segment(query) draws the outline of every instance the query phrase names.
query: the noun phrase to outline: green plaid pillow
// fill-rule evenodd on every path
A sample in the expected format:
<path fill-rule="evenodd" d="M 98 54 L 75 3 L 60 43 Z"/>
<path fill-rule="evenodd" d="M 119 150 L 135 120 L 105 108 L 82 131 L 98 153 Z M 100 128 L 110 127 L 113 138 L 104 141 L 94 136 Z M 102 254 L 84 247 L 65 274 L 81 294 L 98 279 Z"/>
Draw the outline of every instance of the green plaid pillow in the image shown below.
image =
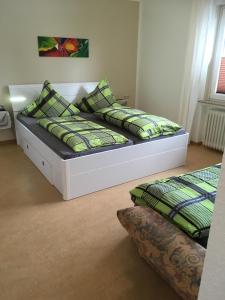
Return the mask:
<path fill-rule="evenodd" d="M 75 106 L 81 111 L 83 112 L 90 113 L 91 111 L 89 108 L 88 103 L 87 105 L 86 98 L 84 97 L 75 102 Z"/>
<path fill-rule="evenodd" d="M 42 99 L 40 98 L 40 94 L 37 98 L 24 108 L 22 112 L 20 113 L 25 116 L 29 116 L 29 114 L 33 114 L 32 113 L 40 104 Z"/>
<path fill-rule="evenodd" d="M 174 135 L 181 127 L 181 126 L 165 118 L 148 114 L 145 112 L 140 110 L 122 106 L 117 104 L 110 107 L 103 108 L 95 112 L 95 115 L 100 118 L 111 124 L 115 125 L 126 130 L 130 132 L 141 139 L 148 139 L 155 138 L 161 136 Z"/>
<path fill-rule="evenodd" d="M 211 223 L 214 208 L 214 204 L 219 178 L 221 168 L 221 164 L 220 164 L 182 175 L 139 185 L 134 189 L 130 191 L 132 199 L 136 205 L 143 206 L 148 206 L 152 208 L 163 215 L 193 238 L 197 239 L 208 235 Z"/>
<path fill-rule="evenodd" d="M 73 104 L 69 103 L 66 99 L 61 96 L 52 88 L 50 83 L 47 81 L 45 81 L 43 87 L 42 91 L 39 97 L 35 102 L 36 103 L 31 103 L 29 106 L 24 109 L 25 112 L 29 112 L 25 115 L 36 118 L 51 117 L 60 117 L 71 116 L 79 113 L 80 111 Z"/>
<path fill-rule="evenodd" d="M 109 107 L 116 102 L 116 99 L 113 94 L 112 91 L 109 86 L 108 82 L 105 80 L 101 80 L 98 84 L 94 91 L 89 94 L 88 96 L 81 99 L 76 102 L 76 106 L 81 110 L 85 112 L 94 112 L 102 108 Z"/>

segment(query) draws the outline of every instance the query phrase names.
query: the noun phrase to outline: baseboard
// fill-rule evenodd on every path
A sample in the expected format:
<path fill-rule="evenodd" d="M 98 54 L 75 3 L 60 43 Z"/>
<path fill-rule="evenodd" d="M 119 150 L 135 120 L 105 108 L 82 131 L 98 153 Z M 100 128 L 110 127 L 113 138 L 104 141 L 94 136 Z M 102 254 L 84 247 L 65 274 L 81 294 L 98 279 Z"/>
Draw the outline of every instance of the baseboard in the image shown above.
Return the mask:
<path fill-rule="evenodd" d="M 0 142 L 8 141 L 13 140 L 15 140 L 15 134 L 12 128 L 10 129 L 8 129 L 0 130 Z"/>
<path fill-rule="evenodd" d="M 201 146 L 202 144 L 202 142 L 197 142 L 191 141 L 190 144 L 197 145 Z"/>
<path fill-rule="evenodd" d="M 12 139 L 8 140 L 0 141 L 0 145 L 14 144 L 16 144 L 16 139 Z"/>

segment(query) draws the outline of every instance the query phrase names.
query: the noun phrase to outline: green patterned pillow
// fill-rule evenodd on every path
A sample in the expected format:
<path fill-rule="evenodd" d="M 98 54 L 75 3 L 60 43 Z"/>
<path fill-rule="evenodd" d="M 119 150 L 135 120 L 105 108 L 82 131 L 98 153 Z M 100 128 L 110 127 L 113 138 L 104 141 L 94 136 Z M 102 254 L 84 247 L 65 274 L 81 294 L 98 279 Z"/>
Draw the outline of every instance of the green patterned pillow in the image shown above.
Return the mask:
<path fill-rule="evenodd" d="M 159 180 L 153 182 L 142 184 L 130 191 L 131 197 L 135 204 L 139 206 L 148 206 L 155 210 L 161 214 L 184 231 L 193 238 L 200 238 L 208 235 L 211 224 L 214 209 L 214 205 L 221 168 L 221 164 L 213 166 L 178 176 Z"/>
<path fill-rule="evenodd" d="M 44 83 L 43 88 L 40 95 L 38 99 L 37 99 L 29 105 L 24 110 L 24 112 L 28 112 L 26 115 L 30 117 L 38 118 L 49 117 L 60 117 L 71 116 L 79 113 L 80 112 L 78 108 L 76 108 L 73 104 L 69 103 L 66 99 L 61 96 L 52 88 L 50 83 L 46 80 Z M 24 114 L 23 111 L 22 114 Z"/>
<path fill-rule="evenodd" d="M 86 97 L 84 97 L 80 99 L 75 103 L 75 105 L 79 110 L 83 112 L 90 113 L 91 111 L 89 107 L 89 106 L 86 101 Z"/>
<path fill-rule="evenodd" d="M 24 108 L 22 112 L 21 113 L 22 115 L 27 116 L 28 116 L 40 105 L 41 101 L 40 94 L 37 98 Z"/>
<path fill-rule="evenodd" d="M 108 82 L 105 80 L 101 80 L 98 84 L 94 91 L 89 94 L 88 96 L 83 98 L 76 103 L 76 106 L 80 109 L 85 112 L 94 112 L 102 108 L 109 107 L 113 105 L 116 101 L 116 99 L 113 94 L 112 91 L 109 86 Z"/>

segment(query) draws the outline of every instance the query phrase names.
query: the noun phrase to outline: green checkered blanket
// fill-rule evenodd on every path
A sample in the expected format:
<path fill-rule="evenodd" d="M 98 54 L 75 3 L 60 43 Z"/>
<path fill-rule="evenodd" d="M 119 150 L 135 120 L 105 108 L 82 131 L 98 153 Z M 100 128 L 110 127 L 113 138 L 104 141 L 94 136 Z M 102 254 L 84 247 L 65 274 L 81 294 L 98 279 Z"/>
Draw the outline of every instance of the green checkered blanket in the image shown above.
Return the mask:
<path fill-rule="evenodd" d="M 130 132 L 141 139 L 149 139 L 158 137 L 163 136 L 174 135 L 182 127 L 177 124 L 167 119 L 160 117 L 148 114 L 140 110 L 122 106 L 117 104 L 114 108 L 113 106 L 100 109 L 94 114 L 101 119 L 105 120 L 107 122 L 117 126 L 126 130 Z"/>
<path fill-rule="evenodd" d="M 39 120 L 39 124 L 65 143 L 75 152 L 81 152 L 103 147 L 114 145 L 124 144 L 128 142 L 128 139 L 122 135 L 113 131 L 93 122 L 86 120 L 79 116 L 73 116 L 67 117 L 43 118 Z"/>
<path fill-rule="evenodd" d="M 131 197 L 135 204 L 141 206 L 149 206 L 163 215 L 179 227 L 193 238 L 200 238 L 208 235 L 214 208 L 214 203 L 217 189 L 221 166 L 220 164 L 199 170 L 179 176 L 155 181 L 156 182 L 142 184 L 130 191 Z"/>

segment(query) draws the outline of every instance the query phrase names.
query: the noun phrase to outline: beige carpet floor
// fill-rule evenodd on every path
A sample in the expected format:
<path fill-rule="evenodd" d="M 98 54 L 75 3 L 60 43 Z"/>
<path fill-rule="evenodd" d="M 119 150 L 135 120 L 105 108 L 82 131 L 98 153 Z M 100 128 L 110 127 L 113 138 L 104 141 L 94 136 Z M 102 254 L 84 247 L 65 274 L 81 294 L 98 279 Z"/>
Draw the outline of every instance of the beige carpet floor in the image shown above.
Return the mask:
<path fill-rule="evenodd" d="M 175 300 L 179 299 L 168 285 L 163 282 L 139 256 L 134 245 L 120 225 L 116 217 L 116 209 L 132 206 L 129 196 L 128 191 L 136 185 L 149 179 L 160 178 L 204 167 L 221 161 L 221 153 L 196 145 L 191 145 L 189 149 L 187 166 L 128 183 L 70 201 L 62 201 L 61 196 L 54 187 L 50 185 L 38 170 L 15 144 L 1 145 L 0 144 L 0 300 L 68 300 L 72 299 L 81 300 L 91 299 L 108 300 L 148 300 Z"/>

